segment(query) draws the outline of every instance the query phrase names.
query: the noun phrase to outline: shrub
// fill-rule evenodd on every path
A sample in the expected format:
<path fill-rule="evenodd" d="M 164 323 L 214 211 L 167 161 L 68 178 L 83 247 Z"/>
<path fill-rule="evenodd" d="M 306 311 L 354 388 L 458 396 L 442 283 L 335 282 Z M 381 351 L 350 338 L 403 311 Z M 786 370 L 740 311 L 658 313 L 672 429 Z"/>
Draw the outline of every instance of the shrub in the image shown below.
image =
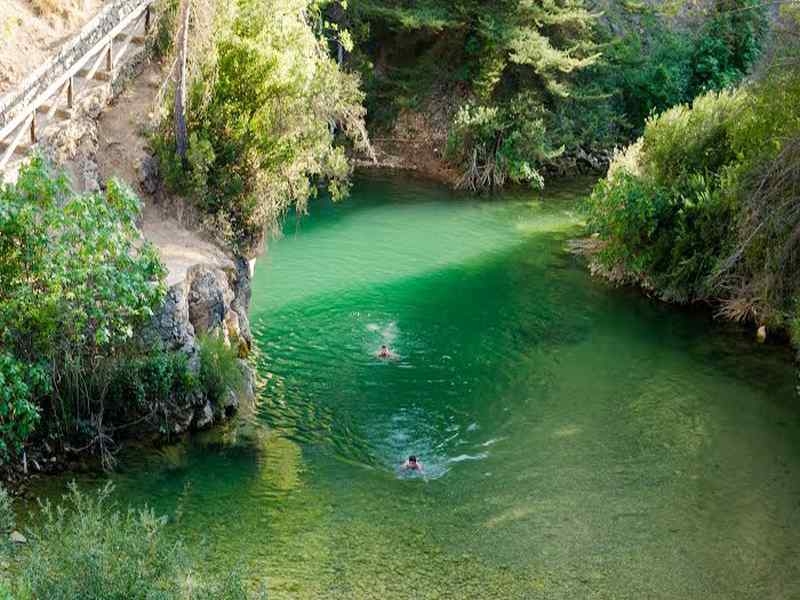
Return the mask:
<path fill-rule="evenodd" d="M 206 393 L 211 401 L 218 404 L 223 402 L 228 394 L 240 391 L 243 384 L 243 375 L 239 365 L 239 360 L 235 350 L 226 344 L 220 337 L 212 336 L 205 336 L 200 338 L 200 383 L 202 388 Z"/>
<path fill-rule="evenodd" d="M 600 258 L 609 266 L 622 267 L 634 279 L 653 287 L 665 298 L 684 302 L 709 296 L 708 280 L 723 253 L 731 243 L 735 211 L 734 183 L 726 177 L 727 170 L 736 162 L 736 155 L 732 148 L 729 131 L 741 104 L 740 95 L 724 92 L 708 94 L 697 99 L 692 106 L 678 106 L 648 121 L 642 141 L 617 157 L 609 172 L 609 176 L 596 187 L 589 201 L 589 225 L 607 242 Z"/>
<path fill-rule="evenodd" d="M 0 484 L 0 539 L 0 548 L 4 545 L 8 534 L 15 528 L 15 517 L 10 496 L 4 487 Z"/>
<path fill-rule="evenodd" d="M 7 354 L 0 352 L 0 465 L 20 451 L 24 442 L 33 430 L 39 419 L 39 412 L 36 402 L 48 388 L 48 380 L 46 372 L 40 367 L 24 364 Z"/>
<path fill-rule="evenodd" d="M 86 426 L 100 434 L 108 366 L 136 348 L 135 332 L 149 320 L 165 295 L 164 270 L 155 248 L 143 241 L 136 224 L 141 204 L 128 188 L 111 180 L 103 194 L 73 194 L 63 176 L 53 176 L 39 156 L 21 170 L 17 183 L 0 186 L 0 377 L 5 383 L 0 392 L 0 427 L 4 436 L 0 444 L 1 453 L 19 450 L 38 418 L 47 431 L 57 436 L 87 433 Z"/>
<path fill-rule="evenodd" d="M 692 60 L 694 71 L 690 93 L 696 94 L 711 90 L 719 90 L 736 85 L 749 71 L 760 55 L 763 41 L 767 28 L 766 6 L 759 0 L 717 0 L 710 19 L 705 22 L 695 44 Z"/>
<path fill-rule="evenodd" d="M 112 487 L 108 484 L 94 495 L 83 494 L 73 485 L 60 506 L 54 506 L 48 502 L 41 505 L 40 528 L 28 532 L 29 542 L 19 554 L 15 568 L 19 576 L 10 583 L 19 600 L 42 598 L 53 600 L 133 600 L 174 599 L 191 600 L 210 599 L 230 600 L 250 598 L 245 582 L 234 573 L 222 578 L 201 577 L 193 571 L 185 548 L 180 541 L 172 541 L 165 529 L 166 519 L 155 515 L 152 509 L 120 511 L 111 500 Z"/>
<path fill-rule="evenodd" d="M 796 234 L 800 216 L 797 200 L 800 194 L 800 119 L 795 112 L 800 108 L 800 79 L 794 71 L 767 70 L 767 78 L 732 91 L 712 92 L 697 98 L 691 106 L 677 106 L 648 121 L 642 140 L 615 158 L 607 178 L 596 187 L 589 202 L 590 227 L 606 242 L 600 258 L 607 267 L 621 267 L 635 280 L 655 288 L 662 297 L 684 301 L 712 299 L 723 302 L 722 314 L 734 319 L 753 319 L 776 326 L 787 326 L 791 320 L 800 288 L 800 243 Z"/>
<path fill-rule="evenodd" d="M 114 364 L 111 371 L 106 399 L 106 409 L 117 415 L 116 420 L 144 413 L 162 412 L 176 402 L 183 399 L 197 389 L 199 383 L 188 368 L 188 356 L 181 352 L 169 352 L 152 347 L 147 355 L 122 358 Z"/>
<path fill-rule="evenodd" d="M 311 0 L 241 0 L 232 11 L 221 5 L 215 23 L 212 47 L 196 69 L 189 91 L 188 124 L 191 139 L 186 157 L 176 157 L 171 114 L 165 120 L 155 145 L 169 186 L 176 191 L 189 195 L 208 216 L 222 240 L 244 254 L 257 252 L 265 234 L 293 204 L 301 211 L 318 190 L 311 180 L 330 182 L 329 188 L 334 196 L 346 191 L 350 168 L 339 142 L 345 139 L 363 149 L 367 148 L 363 119 L 365 113 L 357 78 L 340 70 L 335 62 L 327 56 L 323 41 L 317 37 L 311 23 L 319 17 L 319 4 Z"/>

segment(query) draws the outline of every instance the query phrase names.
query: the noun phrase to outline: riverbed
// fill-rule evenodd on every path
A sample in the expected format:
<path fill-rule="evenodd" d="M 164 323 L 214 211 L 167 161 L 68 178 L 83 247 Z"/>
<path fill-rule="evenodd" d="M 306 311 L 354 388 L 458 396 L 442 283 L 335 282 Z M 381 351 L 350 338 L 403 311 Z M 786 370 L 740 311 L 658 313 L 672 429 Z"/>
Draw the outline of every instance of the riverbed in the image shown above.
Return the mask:
<path fill-rule="evenodd" d="M 350 198 L 342 202 L 316 201 L 303 219 L 292 215 L 255 270 L 251 316 L 261 390 L 255 407 L 226 428 L 156 452 L 126 457 L 114 478 L 122 503 L 148 503 L 171 518 L 170 528 L 210 570 L 239 568 L 267 584 L 271 598 L 504 598 L 800 598 L 800 413 L 790 352 L 779 345 L 757 345 L 751 331 L 714 321 L 707 310 L 677 308 L 589 278 L 584 261 L 566 251 L 566 242 L 580 232 L 580 201 L 592 184 L 582 180 L 480 200 L 402 175 L 360 174 Z M 423 461 L 422 475 L 397 468 L 410 453 Z M 383 344 L 395 354 L 388 360 L 374 355 Z"/>

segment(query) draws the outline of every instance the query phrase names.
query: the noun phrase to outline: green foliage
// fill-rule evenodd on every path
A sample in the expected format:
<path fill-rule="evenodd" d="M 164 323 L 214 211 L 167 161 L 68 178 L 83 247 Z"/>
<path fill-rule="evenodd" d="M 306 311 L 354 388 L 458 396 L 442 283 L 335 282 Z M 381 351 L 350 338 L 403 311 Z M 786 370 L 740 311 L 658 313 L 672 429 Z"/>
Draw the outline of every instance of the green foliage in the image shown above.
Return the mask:
<path fill-rule="evenodd" d="M 188 368 L 188 356 L 181 352 L 169 352 L 154 348 L 144 355 L 120 359 L 113 367 L 109 375 L 106 398 L 106 410 L 115 416 L 117 421 L 139 414 L 154 412 L 170 407 L 198 389 L 199 383 Z"/>
<path fill-rule="evenodd" d="M 22 363 L 10 355 L 0 352 L 0 460 L 4 461 L 21 450 L 24 442 L 32 432 L 39 419 L 39 413 L 36 401 L 49 387 L 49 381 L 43 368 Z"/>
<path fill-rule="evenodd" d="M 454 113 L 448 143 L 448 159 L 464 170 L 461 186 L 475 190 L 494 189 L 509 181 L 541 185 L 540 167 L 561 147 L 548 133 L 553 109 L 572 92 L 572 75 L 594 63 L 598 57 L 590 40 L 594 17 L 579 0 L 562 3 L 537 3 L 509 0 L 488 4 L 474 0 L 391 2 L 361 0 L 352 3 L 356 34 L 367 54 L 376 53 L 379 60 L 394 62 L 376 69 L 370 59 L 356 58 L 367 83 L 369 109 L 391 119 L 400 107 L 418 108 L 422 98 L 432 93 L 447 95 L 458 89 L 465 102 Z"/>
<path fill-rule="evenodd" d="M 60 506 L 53 506 L 49 502 L 41 505 L 40 526 L 28 532 L 29 542 L 19 555 L 15 566 L 18 576 L 11 584 L 18 600 L 45 598 L 52 600 L 173 600 L 234 600 L 251 598 L 246 585 L 235 573 L 221 578 L 201 577 L 193 570 L 185 548 L 179 541 L 172 541 L 165 528 L 167 519 L 155 515 L 151 509 L 122 511 L 116 508 L 110 498 L 112 489 L 109 484 L 94 495 L 81 494 L 73 485 Z"/>
<path fill-rule="evenodd" d="M 202 64 L 190 88 L 188 126 L 191 136 L 187 159 L 184 165 L 174 155 L 171 119 L 165 120 L 164 130 L 156 144 L 169 187 L 190 195 L 203 211 L 215 219 L 214 228 L 231 245 L 245 254 L 253 254 L 262 242 L 263 235 L 292 204 L 302 211 L 307 201 L 317 193 L 312 180 L 327 180 L 334 196 L 346 192 L 350 169 L 335 132 L 361 147 L 367 142 L 363 124 L 364 111 L 357 78 L 341 71 L 327 55 L 322 41 L 315 34 L 304 15 L 316 13 L 319 4 L 310 0 L 277 1 L 240 0 L 230 13 L 221 7 L 215 26 L 212 59 Z"/>
<path fill-rule="evenodd" d="M 403 108 L 451 115 L 448 159 L 466 172 L 461 184 L 471 189 L 489 189 L 508 181 L 541 184 L 541 170 L 564 150 L 568 158 L 583 151 L 598 154 L 641 134 L 647 118 L 682 103 L 690 103 L 699 92 L 725 89 L 741 80 L 759 56 L 766 29 L 765 10 L 756 0 L 717 0 L 696 31 L 685 30 L 663 7 L 649 8 L 639 3 L 611 4 L 601 20 L 589 13 L 582 2 L 546 3 L 507 0 L 487 4 L 470 0 L 387 2 L 361 0 L 352 3 L 352 26 L 361 49 L 353 61 L 364 77 L 370 118 L 374 125 L 388 129 Z M 448 112 L 440 104 L 457 104 Z"/>
<path fill-rule="evenodd" d="M 557 155 L 559 151 L 549 149 L 544 117 L 539 105 L 532 99 L 522 96 L 504 107 L 493 107 L 464 105 L 458 112 L 449 136 L 447 151 L 448 158 L 465 166 L 465 171 L 460 186 L 475 191 L 502 187 L 507 179 L 516 183 L 529 183 L 538 187 L 543 186 L 543 180 L 537 169 L 540 163 Z"/>
<path fill-rule="evenodd" d="M 721 313 L 729 318 L 754 320 L 774 326 L 791 328 L 800 294 L 800 212 L 797 208 L 800 191 L 800 80 L 797 72 L 779 68 L 780 59 L 761 80 L 732 91 L 712 92 L 696 99 L 692 106 L 679 105 L 648 121 L 642 139 L 614 160 L 607 178 L 596 187 L 589 202 L 589 226 L 605 243 L 599 259 L 611 273 L 625 273 L 628 279 L 654 289 L 662 297 L 680 301 L 713 300 L 721 303 Z"/>
<path fill-rule="evenodd" d="M 21 357 L 32 359 L 55 359 L 64 354 L 94 355 L 112 351 L 131 340 L 135 327 L 151 316 L 164 294 L 163 268 L 154 247 L 143 243 L 135 222 L 139 212 L 139 202 L 129 189 L 114 181 L 110 182 L 104 195 L 71 195 L 63 178 L 51 177 L 41 159 L 36 157 L 20 174 L 18 183 L 0 188 L 0 323 L 0 342 Z"/>
<path fill-rule="evenodd" d="M 694 69 L 691 93 L 699 93 L 709 90 L 719 90 L 735 85 L 746 75 L 761 53 L 762 41 L 767 28 L 766 7 L 760 0 L 717 0 L 714 5 L 712 17 L 704 24 L 694 48 L 692 63 Z"/>
<path fill-rule="evenodd" d="M 728 131 L 741 103 L 741 96 L 725 92 L 719 94 L 711 93 L 696 100 L 692 107 L 678 106 L 649 121 L 641 144 L 628 156 L 619 159 L 607 179 L 598 185 L 590 200 L 590 224 L 607 243 L 601 257 L 609 265 L 622 265 L 634 279 L 644 282 L 669 299 L 684 301 L 708 297 L 707 280 L 728 243 L 735 212 L 725 173 L 736 160 Z"/>
<path fill-rule="evenodd" d="M 6 489 L 0 484 L 0 535 L 4 538 L 15 528 L 15 515 L 14 513 L 11 499 Z M 0 546 L 4 545 L 5 539 L 0 542 Z"/>
<path fill-rule="evenodd" d="M 231 393 L 236 393 L 241 390 L 243 383 L 243 375 L 239 365 L 239 360 L 235 350 L 226 344 L 221 338 L 214 336 L 205 336 L 200 338 L 200 384 L 211 401 L 218 404 L 223 404 L 227 396 Z"/>
<path fill-rule="evenodd" d="M 605 53 L 603 63 L 586 76 L 599 78 L 598 90 L 610 94 L 612 105 L 612 113 L 619 116 L 619 135 L 639 134 L 647 118 L 654 113 L 659 113 L 675 105 L 691 100 L 689 89 L 693 75 L 691 61 L 693 49 L 691 38 L 670 29 L 664 23 L 652 17 L 645 20 L 646 35 L 629 34 L 622 38 L 611 41 Z"/>
<path fill-rule="evenodd" d="M 17 183 L 0 187 L 0 378 L 3 382 L 0 394 L 0 461 L 16 454 L 39 420 L 54 436 L 79 431 L 80 421 L 91 421 L 94 415 L 102 412 L 105 367 L 135 346 L 135 332 L 148 321 L 166 293 L 163 279 L 165 272 L 154 248 L 143 241 L 136 225 L 140 203 L 128 188 L 110 181 L 104 194 L 71 194 L 64 178 L 50 175 L 42 159 L 37 157 L 21 170 Z"/>

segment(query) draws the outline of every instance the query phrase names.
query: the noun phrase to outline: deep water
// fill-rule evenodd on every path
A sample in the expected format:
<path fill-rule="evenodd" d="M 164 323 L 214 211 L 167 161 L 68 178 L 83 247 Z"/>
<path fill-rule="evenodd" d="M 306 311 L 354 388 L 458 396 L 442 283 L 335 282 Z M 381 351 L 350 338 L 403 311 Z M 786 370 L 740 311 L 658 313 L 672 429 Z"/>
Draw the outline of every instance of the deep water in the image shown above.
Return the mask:
<path fill-rule="evenodd" d="M 578 202 L 592 182 L 580 181 L 539 192 L 520 192 L 488 200 L 463 197 L 406 176 L 361 175 L 349 200 L 336 204 L 319 200 L 304 219 L 288 218 L 283 238 L 274 242 L 255 270 L 251 316 L 263 389 L 256 408 L 223 431 L 153 453 L 125 458 L 123 471 L 114 476 L 122 502 L 147 502 L 173 519 L 169 529 L 182 536 L 207 569 L 241 568 L 268 583 L 271 598 L 609 598 L 799 598 L 800 594 L 800 417 L 790 353 L 783 347 L 755 344 L 752 333 L 713 321 L 706 311 L 678 309 L 590 279 L 581 260 L 565 251 L 565 241 L 578 232 Z M 425 464 L 423 476 L 401 473 L 397 466 L 411 453 Z M 374 357 L 383 343 L 397 355 L 389 361 Z M 53 495 L 61 482 L 50 481 L 46 493 Z"/>

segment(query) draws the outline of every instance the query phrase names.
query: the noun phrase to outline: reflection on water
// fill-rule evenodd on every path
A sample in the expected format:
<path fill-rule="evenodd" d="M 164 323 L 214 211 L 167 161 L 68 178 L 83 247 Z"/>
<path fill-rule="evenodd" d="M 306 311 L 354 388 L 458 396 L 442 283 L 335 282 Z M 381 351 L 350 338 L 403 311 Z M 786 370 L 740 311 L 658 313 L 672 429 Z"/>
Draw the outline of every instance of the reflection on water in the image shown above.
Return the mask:
<path fill-rule="evenodd" d="M 427 183 L 375 177 L 360 180 L 352 199 L 339 205 L 318 202 L 309 218 L 291 226 L 257 268 L 251 317 L 258 348 L 257 365 L 265 383 L 256 411 L 226 429 L 184 445 L 125 459 L 126 470 L 115 477 L 125 501 L 147 501 L 174 518 L 173 531 L 182 535 L 210 570 L 244 566 L 253 577 L 267 580 L 272 598 L 565 598 L 800 598 L 800 422 L 789 352 L 755 344 L 733 328 L 588 279 L 579 261 L 563 251 L 564 241 L 575 231 L 577 187 L 484 201 L 455 197 Z M 424 463 L 424 475 L 401 471 L 400 464 L 413 453 Z M 384 343 L 397 354 L 396 360 L 378 360 L 374 354 Z"/>

